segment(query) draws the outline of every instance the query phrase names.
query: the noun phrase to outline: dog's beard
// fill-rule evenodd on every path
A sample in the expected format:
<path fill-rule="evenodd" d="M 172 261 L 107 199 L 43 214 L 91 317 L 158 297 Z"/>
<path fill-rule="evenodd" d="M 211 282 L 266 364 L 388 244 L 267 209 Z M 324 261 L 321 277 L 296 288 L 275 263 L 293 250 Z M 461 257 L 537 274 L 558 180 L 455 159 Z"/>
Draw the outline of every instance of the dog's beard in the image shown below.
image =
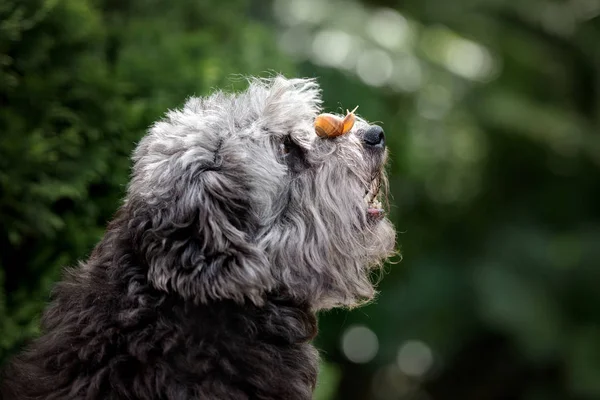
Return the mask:
<path fill-rule="evenodd" d="M 380 195 L 383 177 L 382 177 L 381 173 L 378 172 L 368 185 L 364 198 L 364 202 L 366 203 L 367 211 L 367 215 L 370 220 L 378 220 L 384 217 L 384 211 L 382 202 L 380 198 Z"/>
<path fill-rule="evenodd" d="M 281 198 L 286 200 L 280 216 L 275 224 L 266 228 L 261 239 L 272 262 L 273 270 L 286 290 L 296 297 L 308 299 L 315 309 L 331 308 L 337 306 L 355 306 L 371 299 L 375 293 L 369 278 L 371 270 L 379 268 L 393 250 L 395 239 L 394 231 L 384 212 L 386 201 L 387 181 L 382 162 L 363 162 L 354 162 L 354 169 L 346 165 L 332 163 L 316 168 L 310 173 L 292 179 Z"/>

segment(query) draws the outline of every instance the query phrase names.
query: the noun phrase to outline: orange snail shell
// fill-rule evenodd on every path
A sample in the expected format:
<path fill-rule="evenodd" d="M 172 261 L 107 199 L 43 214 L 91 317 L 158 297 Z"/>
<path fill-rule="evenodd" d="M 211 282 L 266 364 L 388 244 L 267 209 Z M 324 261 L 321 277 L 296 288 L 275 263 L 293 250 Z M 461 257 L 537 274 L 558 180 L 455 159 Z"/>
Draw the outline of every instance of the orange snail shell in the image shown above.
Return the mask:
<path fill-rule="evenodd" d="M 315 120 L 315 132 L 319 137 L 328 138 L 340 136 L 350 131 L 353 126 L 355 121 L 355 117 L 354 113 L 358 107 L 358 106 L 351 111 L 347 111 L 347 115 L 342 119 L 334 115 L 326 113 L 318 115 Z"/>

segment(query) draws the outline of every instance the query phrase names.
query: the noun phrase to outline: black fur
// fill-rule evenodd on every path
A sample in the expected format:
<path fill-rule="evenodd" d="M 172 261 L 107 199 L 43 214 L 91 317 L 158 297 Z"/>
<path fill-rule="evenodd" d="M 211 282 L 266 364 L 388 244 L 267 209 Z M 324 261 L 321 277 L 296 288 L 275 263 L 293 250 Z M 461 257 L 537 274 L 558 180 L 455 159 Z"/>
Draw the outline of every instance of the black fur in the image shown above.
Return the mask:
<path fill-rule="evenodd" d="M 316 381 L 318 362 L 316 350 L 307 342 L 317 334 L 316 318 L 307 305 L 296 304 L 284 295 L 270 294 L 262 307 L 247 303 L 243 305 L 230 300 L 217 301 L 206 304 L 197 304 L 155 289 L 149 284 L 146 276 L 148 268 L 135 254 L 132 235 L 127 226 L 130 216 L 125 212 L 116 219 L 84 268 L 73 271 L 56 287 L 51 305 L 43 316 L 43 336 L 7 368 L 1 391 L 4 400 L 23 399 L 49 400 L 150 399 L 162 400 L 213 399 L 225 400 L 262 399 L 310 399 Z"/>
<path fill-rule="evenodd" d="M 183 109 L 169 112 L 164 120 L 157 122 L 135 148 L 132 175 L 124 205 L 87 261 L 68 273 L 54 291 L 52 301 L 42 318 L 42 335 L 4 371 L 0 391 L 4 400 L 251 400 L 310 400 L 317 377 L 318 353 L 309 342 L 317 333 L 315 311 L 334 307 L 359 305 L 376 295 L 368 274 L 393 253 L 395 231 L 387 218 L 367 218 L 386 176 L 383 169 L 387 154 L 384 148 L 365 150 L 358 133 L 370 125 L 359 118 L 353 130 L 332 140 L 317 138 L 312 125 L 320 107 L 320 90 L 313 80 L 279 78 L 252 81 L 246 93 L 230 95 L 218 92 L 205 99 L 191 98 Z"/>

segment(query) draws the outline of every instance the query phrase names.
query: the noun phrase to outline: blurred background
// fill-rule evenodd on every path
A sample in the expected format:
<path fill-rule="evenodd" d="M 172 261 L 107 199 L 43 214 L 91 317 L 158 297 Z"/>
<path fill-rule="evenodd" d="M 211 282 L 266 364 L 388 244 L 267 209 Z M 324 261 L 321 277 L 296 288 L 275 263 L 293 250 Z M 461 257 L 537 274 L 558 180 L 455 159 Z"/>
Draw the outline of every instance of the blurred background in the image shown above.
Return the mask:
<path fill-rule="evenodd" d="M 388 267 L 375 303 L 351 312 L 339 310 L 321 314 L 317 344 L 323 355 L 317 400 L 476 400 L 509 399 L 538 400 L 600 399 L 600 0 L 275 0 L 0 0 L 0 364 L 37 334 L 39 316 L 53 283 L 60 277 L 61 268 L 87 256 L 120 203 L 128 178 L 131 151 L 148 126 L 168 109 L 180 106 L 188 95 L 205 95 L 213 89 L 240 90 L 246 86 L 240 76 L 273 74 L 316 77 L 322 86 L 327 111 L 339 111 L 359 105 L 360 115 L 385 127 L 391 153 L 390 180 L 392 199 L 391 217 L 398 230 L 403 262 Z"/>

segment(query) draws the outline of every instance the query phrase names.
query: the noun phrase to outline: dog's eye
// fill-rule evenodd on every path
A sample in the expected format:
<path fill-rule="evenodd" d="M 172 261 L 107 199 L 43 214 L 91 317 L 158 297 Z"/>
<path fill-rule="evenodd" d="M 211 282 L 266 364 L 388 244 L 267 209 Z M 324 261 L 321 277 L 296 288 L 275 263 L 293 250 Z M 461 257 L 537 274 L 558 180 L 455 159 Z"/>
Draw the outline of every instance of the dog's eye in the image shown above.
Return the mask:
<path fill-rule="evenodd" d="M 307 162 L 305 158 L 304 149 L 288 137 L 286 137 L 278 146 L 278 151 L 283 161 L 287 164 L 291 171 L 295 172 L 299 172 L 308 167 Z"/>
<path fill-rule="evenodd" d="M 290 147 L 285 143 L 281 143 L 279 146 L 279 150 L 280 154 L 284 156 L 289 154 L 290 152 Z"/>
<path fill-rule="evenodd" d="M 301 153 L 302 150 L 301 150 L 299 146 L 288 137 L 284 137 L 286 138 L 279 144 L 279 153 L 284 157 L 292 153 L 296 154 L 297 153 Z"/>

